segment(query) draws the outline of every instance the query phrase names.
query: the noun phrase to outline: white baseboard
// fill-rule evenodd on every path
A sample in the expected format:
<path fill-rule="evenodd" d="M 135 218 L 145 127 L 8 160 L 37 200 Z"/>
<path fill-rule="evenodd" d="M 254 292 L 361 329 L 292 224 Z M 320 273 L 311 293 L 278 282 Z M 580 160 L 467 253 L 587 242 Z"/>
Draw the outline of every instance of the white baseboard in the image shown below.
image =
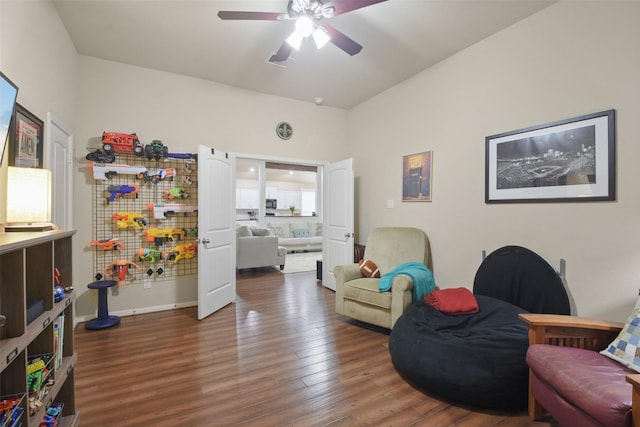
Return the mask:
<path fill-rule="evenodd" d="M 177 309 L 195 306 L 197 306 L 197 301 L 190 302 L 162 305 L 163 306 L 146 307 L 138 309 L 118 311 L 114 312 L 109 312 L 109 315 L 113 315 L 121 317 L 143 314 Z M 88 321 L 94 319 L 97 315 L 91 315 L 87 316 L 76 316 L 74 320 L 75 325 L 79 323 Z"/>

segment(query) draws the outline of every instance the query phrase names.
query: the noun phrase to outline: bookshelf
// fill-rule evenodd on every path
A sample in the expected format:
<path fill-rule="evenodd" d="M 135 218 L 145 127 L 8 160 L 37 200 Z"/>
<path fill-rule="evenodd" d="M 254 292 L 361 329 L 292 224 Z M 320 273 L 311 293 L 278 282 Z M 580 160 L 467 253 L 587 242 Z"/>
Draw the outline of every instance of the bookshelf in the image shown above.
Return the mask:
<path fill-rule="evenodd" d="M 57 425 L 65 427 L 77 426 L 79 415 L 75 409 L 74 376 L 73 370 L 77 359 L 73 343 L 73 307 L 77 292 L 66 293 L 61 301 L 55 302 L 53 288 L 55 274 L 59 274 L 61 285 L 72 286 L 72 237 L 76 230 L 56 231 L 42 232 L 0 233 L 0 400 L 18 401 L 14 409 L 15 421 L 0 419 L 0 427 L 24 426 L 29 427 L 38 427 L 49 407 L 59 403 L 64 405 Z M 40 404 L 30 405 L 30 397 L 37 398 Z M 28 370 L 36 371 L 29 376 Z M 40 357 L 44 363 L 37 362 Z"/>

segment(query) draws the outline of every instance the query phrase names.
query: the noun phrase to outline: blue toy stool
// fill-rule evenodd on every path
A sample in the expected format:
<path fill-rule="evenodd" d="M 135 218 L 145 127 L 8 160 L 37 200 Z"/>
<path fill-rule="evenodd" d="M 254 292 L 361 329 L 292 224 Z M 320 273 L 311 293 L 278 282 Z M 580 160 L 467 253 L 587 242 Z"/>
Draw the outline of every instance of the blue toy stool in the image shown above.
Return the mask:
<path fill-rule="evenodd" d="M 93 330 L 102 329 L 114 326 L 120 323 L 120 318 L 117 316 L 110 316 L 108 312 L 107 297 L 107 289 L 116 285 L 118 283 L 114 280 L 106 280 L 102 281 L 98 281 L 88 284 L 89 289 L 98 289 L 98 318 L 88 321 L 85 325 L 86 329 Z"/>

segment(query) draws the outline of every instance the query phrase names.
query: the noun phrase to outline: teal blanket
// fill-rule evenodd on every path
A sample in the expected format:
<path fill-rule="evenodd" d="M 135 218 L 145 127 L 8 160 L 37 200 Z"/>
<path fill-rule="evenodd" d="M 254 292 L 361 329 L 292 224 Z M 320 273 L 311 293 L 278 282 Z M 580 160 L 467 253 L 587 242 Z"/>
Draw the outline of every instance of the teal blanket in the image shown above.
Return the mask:
<path fill-rule="evenodd" d="M 426 295 L 435 289 L 435 281 L 432 272 L 424 264 L 417 262 L 408 262 L 400 265 L 393 270 L 381 277 L 379 281 L 379 291 L 386 292 L 391 290 L 392 282 L 394 277 L 400 274 L 408 275 L 412 278 L 414 286 L 413 287 L 413 301 L 421 300 Z"/>

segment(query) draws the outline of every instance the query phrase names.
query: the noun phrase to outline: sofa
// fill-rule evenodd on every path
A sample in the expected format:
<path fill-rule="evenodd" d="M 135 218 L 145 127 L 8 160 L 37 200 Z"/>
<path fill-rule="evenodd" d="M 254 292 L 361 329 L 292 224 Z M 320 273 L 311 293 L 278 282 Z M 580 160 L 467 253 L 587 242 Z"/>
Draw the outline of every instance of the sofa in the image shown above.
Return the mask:
<path fill-rule="evenodd" d="M 295 222 L 273 222 L 267 223 L 267 227 L 272 235 L 277 236 L 279 245 L 286 248 L 287 252 L 304 251 L 322 251 L 322 222 L 313 222 L 297 221 Z"/>
<path fill-rule="evenodd" d="M 244 226 L 238 226 L 236 232 L 236 268 L 239 270 L 244 269 L 266 267 L 278 265 L 282 271 L 284 269 L 286 254 L 286 249 L 278 244 L 278 237 L 270 234 L 268 229 L 264 228 Z"/>

